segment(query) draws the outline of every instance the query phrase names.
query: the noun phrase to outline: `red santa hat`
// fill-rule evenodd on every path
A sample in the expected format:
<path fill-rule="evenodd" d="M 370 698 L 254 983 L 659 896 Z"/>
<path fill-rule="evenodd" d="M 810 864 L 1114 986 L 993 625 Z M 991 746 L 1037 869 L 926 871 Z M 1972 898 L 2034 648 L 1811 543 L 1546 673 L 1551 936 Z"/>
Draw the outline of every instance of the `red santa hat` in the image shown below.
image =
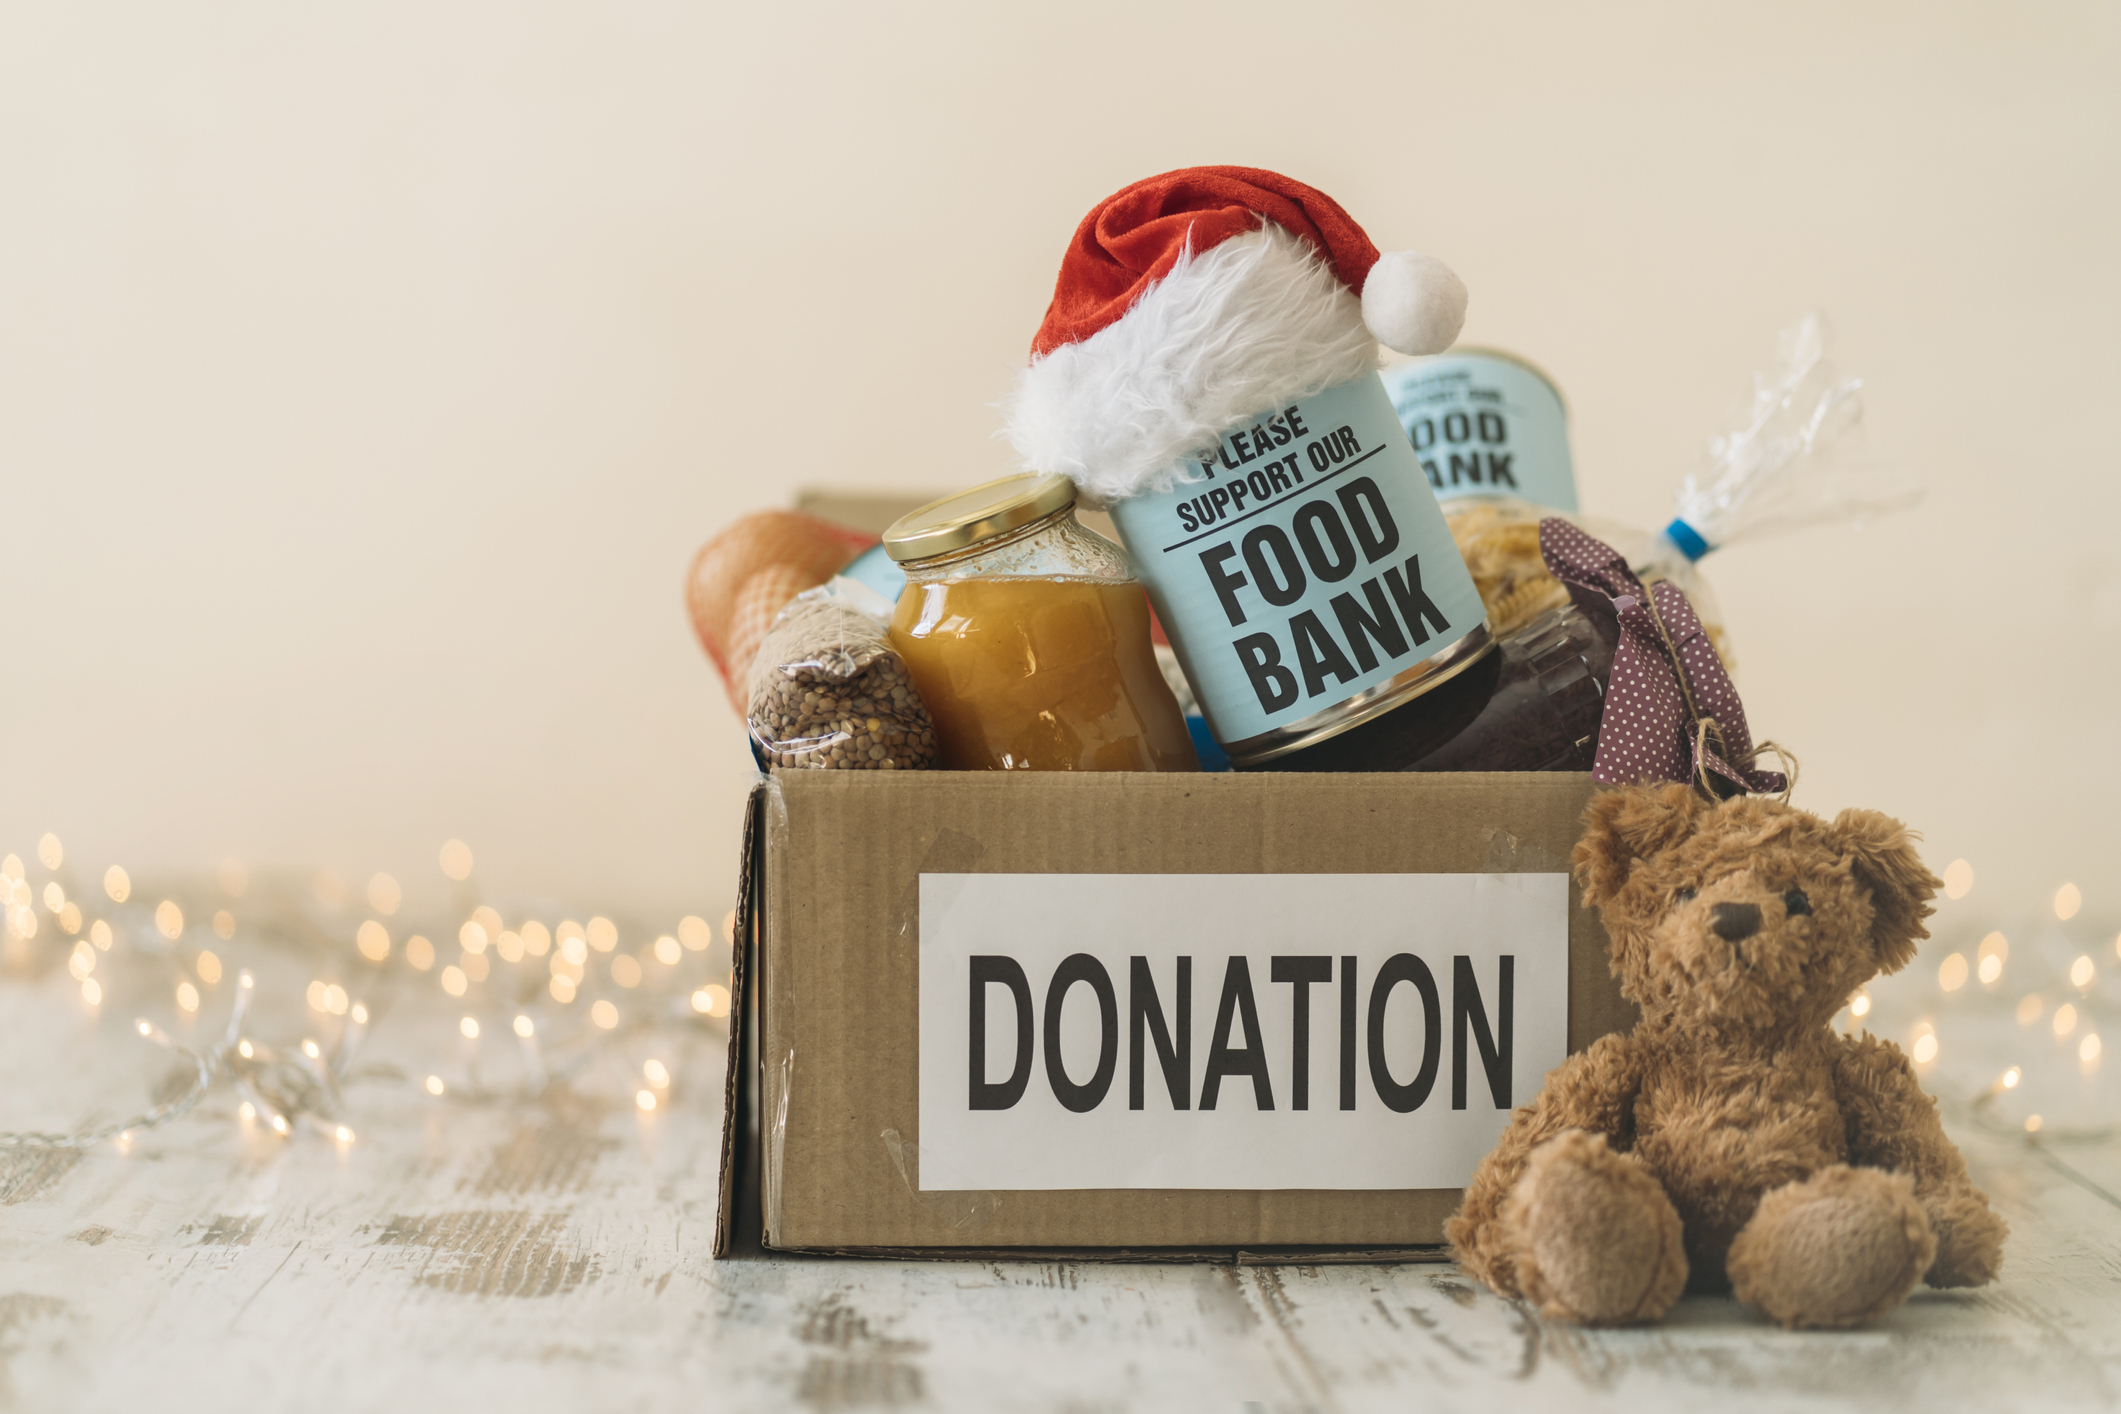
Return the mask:
<path fill-rule="evenodd" d="M 1132 184 L 1097 205 L 1081 223 L 1064 257 L 1054 296 L 1023 373 L 1006 404 L 1008 434 L 1028 468 L 1071 475 L 1090 503 L 1103 504 L 1173 484 L 1184 459 L 1209 448 L 1234 424 L 1375 369 L 1379 342 L 1408 355 L 1448 349 L 1462 325 L 1467 293 L 1458 277 L 1438 261 L 1410 250 L 1381 254 L 1351 217 L 1325 194 L 1277 173 L 1241 167 L 1199 167 L 1170 172 Z"/>

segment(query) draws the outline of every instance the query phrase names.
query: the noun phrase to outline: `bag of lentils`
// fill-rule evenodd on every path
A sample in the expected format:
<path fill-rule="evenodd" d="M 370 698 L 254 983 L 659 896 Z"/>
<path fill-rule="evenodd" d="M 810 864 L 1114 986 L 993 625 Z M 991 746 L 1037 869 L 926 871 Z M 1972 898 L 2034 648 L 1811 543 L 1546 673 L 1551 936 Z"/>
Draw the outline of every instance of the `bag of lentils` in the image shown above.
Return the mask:
<path fill-rule="evenodd" d="M 750 675 L 748 721 L 752 738 L 765 763 L 781 768 L 857 770 L 930 769 L 938 763 L 938 748 L 932 722 L 879 618 L 856 605 L 865 587 L 839 580 L 801 595 L 784 608 L 763 640 Z"/>

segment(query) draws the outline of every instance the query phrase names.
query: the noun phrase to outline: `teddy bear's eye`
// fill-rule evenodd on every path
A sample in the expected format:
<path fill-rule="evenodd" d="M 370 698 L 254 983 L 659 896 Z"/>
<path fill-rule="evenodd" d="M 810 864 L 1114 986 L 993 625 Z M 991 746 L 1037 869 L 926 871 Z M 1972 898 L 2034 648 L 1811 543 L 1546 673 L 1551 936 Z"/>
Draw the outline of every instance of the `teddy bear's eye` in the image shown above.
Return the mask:
<path fill-rule="evenodd" d="M 1792 889 L 1784 894 L 1783 898 L 1787 916 L 1811 915 L 1813 910 L 1807 895 L 1801 890 Z"/>
<path fill-rule="evenodd" d="M 1673 895 L 1675 902 L 1684 903 L 1693 900 L 1696 896 L 1697 890 L 1691 887 L 1681 887 Z"/>

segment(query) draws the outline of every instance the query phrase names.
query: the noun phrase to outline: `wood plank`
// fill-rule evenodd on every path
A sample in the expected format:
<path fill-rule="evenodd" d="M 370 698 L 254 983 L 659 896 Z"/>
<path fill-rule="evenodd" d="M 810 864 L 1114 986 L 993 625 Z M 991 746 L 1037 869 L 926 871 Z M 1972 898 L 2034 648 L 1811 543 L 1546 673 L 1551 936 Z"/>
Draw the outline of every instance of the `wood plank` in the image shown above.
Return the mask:
<path fill-rule="evenodd" d="M 285 1141 L 239 1121 L 225 1091 L 175 1126 L 77 1156 L 0 1155 L 0 1408 L 135 1410 L 240 1398 L 259 1407 L 717 1408 L 1052 1410 L 1486 1410 L 1973 1406 L 2110 1407 L 2121 1388 L 2121 1157 L 2112 1146 L 2061 1155 L 1952 1121 L 1977 1175 L 2013 1225 L 2004 1281 L 1977 1293 L 1924 1292 L 1872 1331 L 1784 1334 L 1727 1300 L 1688 1299 L 1662 1327 L 1617 1333 L 1555 1326 L 1475 1286 L 1447 1265 L 1257 1267 L 711 1258 L 724 1058 L 719 1033 L 702 1026 L 664 1027 L 650 1040 L 621 1040 L 569 1090 L 532 1105 L 467 1106 L 429 1100 L 411 1080 L 455 1053 L 450 1014 L 439 998 L 407 1001 L 379 1031 L 374 1055 L 408 1078 L 353 1091 L 359 1141 L 343 1147 L 310 1132 Z M 671 1102 L 643 1116 L 629 1098 L 648 1048 L 673 1067 Z"/>

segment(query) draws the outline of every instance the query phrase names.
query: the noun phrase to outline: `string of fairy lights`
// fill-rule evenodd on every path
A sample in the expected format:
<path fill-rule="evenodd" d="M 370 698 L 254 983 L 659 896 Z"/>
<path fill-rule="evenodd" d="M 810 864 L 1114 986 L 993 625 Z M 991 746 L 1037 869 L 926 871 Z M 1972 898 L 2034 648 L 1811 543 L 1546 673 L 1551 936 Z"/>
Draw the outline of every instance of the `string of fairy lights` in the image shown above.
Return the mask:
<path fill-rule="evenodd" d="M 1970 902 L 1976 878 L 1970 862 L 1959 858 L 1943 870 L 1943 903 L 1931 924 L 1932 938 L 1909 968 L 1894 977 L 1879 979 L 1853 997 L 1836 1024 L 1843 1030 L 1866 1029 L 1899 1043 L 1933 1089 L 1963 1103 L 1965 1115 L 1988 1130 L 2018 1133 L 2043 1142 L 2104 1139 L 2121 1130 L 2121 1099 L 2104 1079 L 2104 1029 L 2121 1013 L 2121 933 L 2086 916 L 2084 891 L 2074 882 L 2063 883 L 2037 907 L 2017 910 L 2014 924 Z"/>
<path fill-rule="evenodd" d="M 178 1062 L 155 1103 L 121 1119 L 64 1132 L 0 1131 L 0 1148 L 84 1147 L 176 1121 L 219 1082 L 241 1092 L 240 1117 L 286 1136 L 305 1126 L 343 1143 L 356 1137 L 345 1092 L 362 1081 L 409 1080 L 436 1101 L 483 1105 L 532 1098 L 576 1078 L 609 1043 L 676 1025 L 720 1027 L 729 1009 L 727 947 L 733 914 L 714 927 L 697 915 L 624 946 L 619 925 L 604 915 L 553 920 L 522 909 L 513 918 L 460 890 L 458 908 L 429 911 L 433 925 L 408 926 L 400 882 L 379 872 L 357 892 L 327 875 L 265 888 L 233 859 L 218 869 L 212 888 L 171 889 L 150 900 L 116 864 L 82 889 L 56 836 L 44 835 L 30 857 L 0 857 L 0 983 L 40 980 L 63 965 L 85 1010 L 101 1011 L 128 966 L 142 985 L 195 1031 L 225 996 L 228 1019 L 213 1040 L 183 1039 L 144 1016 L 132 1029 Z M 1957 859 L 1943 871 L 1944 897 L 1932 939 L 1910 969 L 1860 990 L 1836 1021 L 1841 1030 L 1867 1030 L 1900 1043 L 1932 1088 L 1962 1103 L 1973 1121 L 2046 1141 L 2104 1137 L 2116 1131 L 2121 1098 L 2103 1087 L 2104 1031 L 2121 1009 L 2121 937 L 2085 918 L 2083 890 L 2068 882 L 2006 929 L 1971 903 L 1973 867 Z M 450 1005 L 463 1046 L 456 1072 L 406 1076 L 360 1059 L 375 1022 L 393 1001 L 421 991 Z M 308 971 L 299 1015 L 251 1021 L 257 978 L 222 955 L 239 946 Z M 652 1055 L 637 1070 L 636 1105 L 651 1112 L 668 1097 L 670 1066 Z M 472 851 L 451 839 L 436 857 L 442 876 L 461 889 L 473 875 Z M 276 1047 L 259 1032 L 304 1033 Z"/>
<path fill-rule="evenodd" d="M 223 861 L 210 887 L 197 883 L 147 893 L 116 863 L 84 888 L 57 836 L 46 833 L 27 859 L 11 853 L 0 859 L 0 983 L 42 984 L 63 966 L 83 1010 L 93 1018 L 120 999 L 175 1013 L 170 1029 L 143 1015 L 131 1030 L 178 1062 L 149 1105 L 118 1119 L 64 1131 L 0 1130 L 0 1150 L 125 1145 L 137 1134 L 180 1119 L 219 1083 L 235 1087 L 240 1119 L 286 1137 L 308 1128 L 344 1145 L 357 1139 L 346 1091 L 363 1082 L 412 1081 L 433 1100 L 480 1105 L 535 1098 L 571 1081 L 614 1042 L 685 1026 L 720 1031 L 729 1010 L 727 955 L 733 913 L 716 928 L 696 914 L 625 944 L 619 924 L 600 914 L 580 920 L 521 909 L 512 917 L 474 896 L 472 851 L 459 839 L 443 844 L 436 861 L 457 902 L 414 923 L 402 915 L 406 892 L 391 874 L 375 873 L 357 894 L 334 875 L 253 877 L 240 860 Z M 462 1042 L 453 1072 L 406 1076 L 394 1066 L 363 1064 L 362 1054 L 377 1022 L 393 1005 L 425 993 L 424 1016 L 440 998 Z M 240 950 L 277 974 L 308 975 L 297 1014 L 261 1016 L 259 975 L 231 961 Z M 647 1113 L 666 1101 L 672 1078 L 667 1062 L 652 1054 L 636 1070 L 635 1105 Z M 226 1022 L 210 1040 L 196 1035 L 226 998 Z M 265 1030 L 301 1038 L 272 1045 Z"/>

